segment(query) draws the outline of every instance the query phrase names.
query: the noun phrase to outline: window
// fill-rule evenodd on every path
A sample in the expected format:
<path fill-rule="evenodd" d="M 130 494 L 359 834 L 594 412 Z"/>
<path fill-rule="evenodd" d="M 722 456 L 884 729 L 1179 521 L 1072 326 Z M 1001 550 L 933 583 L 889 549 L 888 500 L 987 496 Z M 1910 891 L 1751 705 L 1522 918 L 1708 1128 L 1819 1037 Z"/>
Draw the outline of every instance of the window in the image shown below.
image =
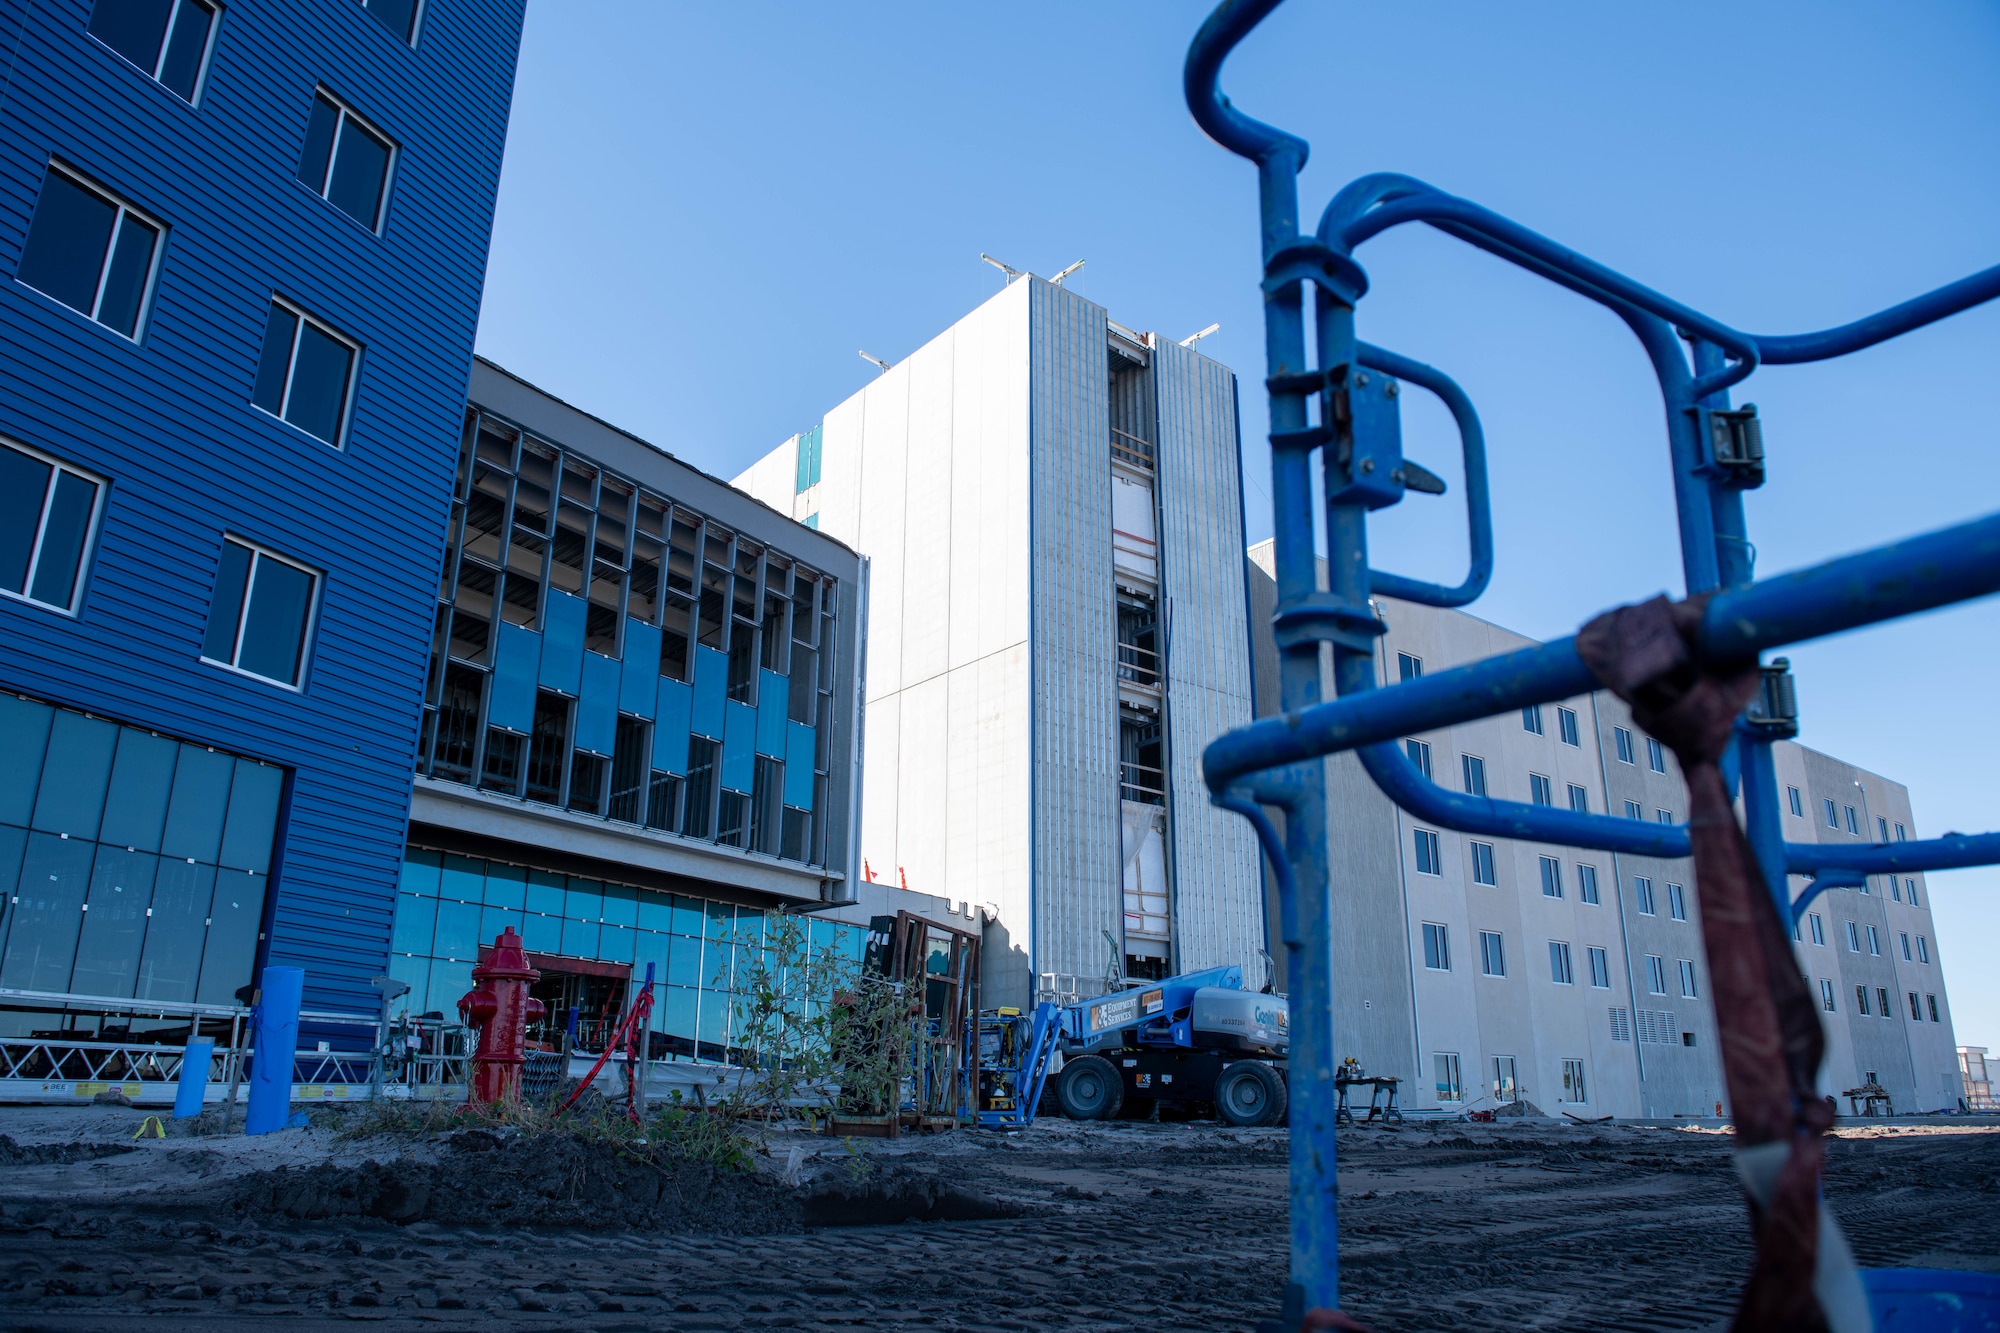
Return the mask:
<path fill-rule="evenodd" d="M 1856 992 L 1857 1008 L 1858 1013 L 1863 1016 L 1869 1016 L 1871 1012 L 1869 999 L 1866 987 L 1858 984 L 1855 988 Z"/>
<path fill-rule="evenodd" d="M 56 163 L 49 164 L 16 271 L 20 282 L 135 341 L 154 274 L 163 226 L 130 209 L 124 202 L 87 184 Z"/>
<path fill-rule="evenodd" d="M 1861 949 L 1858 927 L 1853 921 L 1845 924 L 1848 947 L 1850 952 L 1859 953 Z"/>
<path fill-rule="evenodd" d="M 1836 1012 L 1837 1008 L 1833 983 L 1827 979 L 1819 979 L 1819 985 L 1822 1008 L 1827 1012 Z"/>
<path fill-rule="evenodd" d="M 1407 653 L 1398 653 L 1399 682 L 1405 682 L 1422 677 L 1423 672 L 1422 658 Z"/>
<path fill-rule="evenodd" d="M 1920 935 L 1917 939 L 1917 946 L 1918 960 L 1927 965 L 1930 961 L 1927 939 Z"/>
<path fill-rule="evenodd" d="M 53 458 L 19 446 L 0 442 L 0 591 L 69 614 L 77 613 L 88 555 L 104 495 L 104 483 Z"/>
<path fill-rule="evenodd" d="M 1692 960 L 1681 959 L 1677 960 L 1681 996 L 1687 998 L 1699 998 L 1696 980 L 1695 965 Z"/>
<path fill-rule="evenodd" d="M 1654 772 L 1663 774 L 1667 772 L 1663 747 L 1657 739 L 1649 737 L 1645 740 L 1649 766 Z"/>
<path fill-rule="evenodd" d="M 1553 802 L 1551 781 L 1546 775 L 1530 773 L 1531 798 L 1534 804 L 1544 806 L 1551 806 Z"/>
<path fill-rule="evenodd" d="M 1878 831 L 1878 841 L 1886 844 L 1889 840 L 1889 835 L 1888 822 L 1885 818 L 1877 817 Z"/>
<path fill-rule="evenodd" d="M 1906 961 L 1913 961 L 1913 956 L 1909 934 L 1905 932 L 1899 932 L 1899 941 L 1902 958 Z"/>
<path fill-rule="evenodd" d="M 1472 866 L 1473 882 L 1480 885 L 1497 886 L 1497 880 L 1494 847 L 1490 844 L 1475 841 L 1470 843 Z"/>
<path fill-rule="evenodd" d="M 1415 856 L 1417 873 L 1427 875 L 1441 875 L 1441 860 L 1437 832 L 1417 828 L 1414 833 Z"/>
<path fill-rule="evenodd" d="M 1426 779 L 1434 779 L 1431 746 L 1425 742 L 1409 738 L 1405 743 L 1409 759 L 1422 773 Z"/>
<path fill-rule="evenodd" d="M 1926 997 L 1929 1020 L 1934 1023 L 1940 1022 L 1940 1020 L 1936 994 L 1927 994 Z"/>
<path fill-rule="evenodd" d="M 1818 913 L 1809 914 L 1810 933 L 1814 944 L 1824 946 L 1826 942 L 1823 919 Z"/>
<path fill-rule="evenodd" d="M 88 27 L 90 34 L 188 103 L 195 102 L 216 19 L 216 7 L 202 0 L 96 0 Z"/>
<path fill-rule="evenodd" d="M 1580 899 L 1584 904 L 1601 905 L 1596 867 L 1588 864 L 1580 864 L 1576 867 L 1577 873 Z"/>
<path fill-rule="evenodd" d="M 394 145 L 322 88 L 315 93 L 297 173 L 298 180 L 373 232 L 380 231 L 383 204 L 395 150 Z"/>
<path fill-rule="evenodd" d="M 1502 935 L 1498 932 L 1480 931 L 1480 940 L 1482 972 L 1485 976 L 1499 977 L 1507 976 Z"/>
<path fill-rule="evenodd" d="M 1879 1012 L 1883 1018 L 1894 1018 L 1887 988 L 1877 987 L 1877 994 L 1880 1008 Z"/>
<path fill-rule="evenodd" d="M 1614 727 L 1614 735 L 1617 760 L 1630 765 L 1636 762 L 1633 742 L 1633 734 L 1629 729 L 1622 727 Z"/>
<path fill-rule="evenodd" d="M 1638 802 L 1627 800 L 1624 804 L 1626 817 L 1635 820 L 1643 820 L 1643 808 Z"/>
<path fill-rule="evenodd" d="M 361 0 L 362 5 L 393 34 L 400 40 L 411 45 L 415 44 L 417 23 L 421 6 L 419 0 Z"/>
<path fill-rule="evenodd" d="M 1886 878 L 1892 900 L 1899 902 L 1903 901 L 1903 895 L 1897 879 L 1892 875 Z"/>
<path fill-rule="evenodd" d="M 1656 915 L 1655 901 L 1652 881 L 1645 877 L 1635 877 L 1633 883 L 1638 913 L 1645 915 Z"/>
<path fill-rule="evenodd" d="M 1827 827 L 1836 829 L 1839 827 L 1836 806 L 1833 800 L 1823 798 L 1822 804 Z"/>
<path fill-rule="evenodd" d="M 1916 880 L 1912 879 L 1905 879 L 1904 884 L 1909 903 L 1913 906 L 1919 905 Z"/>
<path fill-rule="evenodd" d="M 1542 891 L 1545 897 L 1561 899 L 1563 895 L 1561 872 L 1561 866 L 1558 859 L 1542 855 L 1539 859 Z"/>
<path fill-rule="evenodd" d="M 1483 758 L 1467 754 L 1461 756 L 1462 782 L 1465 792 L 1470 795 L 1484 797 L 1487 793 L 1485 765 Z"/>
<path fill-rule="evenodd" d="M 270 306 L 265 339 L 252 398 L 254 405 L 329 444 L 339 447 L 359 346 L 289 303 L 274 298 Z"/>
<path fill-rule="evenodd" d="M 1493 1093 L 1495 1102 L 1502 1105 L 1510 1105 L 1519 1100 L 1516 1058 L 1511 1056 L 1496 1056 L 1493 1061 L 1494 1067 Z"/>
<path fill-rule="evenodd" d="M 1445 925 L 1427 922 L 1422 924 L 1423 943 L 1426 969 L 1448 971 L 1451 967 L 1448 929 Z"/>
<path fill-rule="evenodd" d="M 1858 892 L 1864 895 L 1869 895 L 1871 891 L 1869 885 L 1868 878 L 1863 876 L 1858 886 Z"/>
<path fill-rule="evenodd" d="M 1568 784 L 1567 789 L 1569 808 L 1573 811 L 1580 813 L 1589 813 L 1588 795 L 1585 788 L 1576 784 Z"/>
<path fill-rule="evenodd" d="M 1906 992 L 1911 1019 L 1913 1021 L 1921 1022 L 1923 1017 L 1917 992 Z"/>
<path fill-rule="evenodd" d="M 1552 980 L 1557 985 L 1573 985 L 1573 976 L 1571 950 L 1568 942 L 1550 941 L 1548 945 Z"/>
<path fill-rule="evenodd" d="M 1666 975 L 1663 956 L 1648 954 L 1646 958 L 1650 993 L 1657 995 L 1667 995 Z"/>
<path fill-rule="evenodd" d="M 1580 747 L 1580 732 L 1578 716 L 1573 710 L 1558 707 L 1559 736 L 1562 742 L 1571 746 Z"/>
<path fill-rule="evenodd" d="M 1610 1024 L 1611 1040 L 1615 1042 L 1631 1042 L 1630 1014 L 1627 1009 L 1611 1005 L 1608 1009 Z"/>
<path fill-rule="evenodd" d="M 1608 961 L 1608 951 L 1604 948 L 1592 946 L 1587 948 L 1587 961 L 1591 986 L 1595 988 L 1608 989 L 1611 985 Z"/>
<path fill-rule="evenodd" d="M 1898 823 L 1894 825 L 1896 841 L 1907 841 L 1907 834 L 1904 824 Z"/>
<path fill-rule="evenodd" d="M 1847 831 L 1851 834 L 1859 835 L 1859 830 L 1857 812 L 1853 806 L 1844 806 L 1845 818 Z"/>
<path fill-rule="evenodd" d="M 1788 786 L 1787 789 L 1789 805 L 1791 814 L 1796 817 L 1803 817 L 1802 796 L 1800 789 L 1794 786 Z"/>
<path fill-rule="evenodd" d="M 1585 1086 L 1584 1063 L 1581 1059 L 1565 1059 L 1563 1063 L 1562 1090 L 1559 1099 L 1563 1102 L 1574 1104 L 1586 1103 L 1587 1099 Z"/>
<path fill-rule="evenodd" d="M 1523 725 L 1525 731 L 1538 735 L 1545 735 L 1543 720 L 1540 705 L 1527 705 L 1522 710 Z"/>
<path fill-rule="evenodd" d="M 302 677 L 307 640 L 313 616 L 318 576 L 305 567 L 232 537 L 224 540 L 201 657 L 206 660 L 296 688 Z"/>
<path fill-rule="evenodd" d="M 1666 887 L 1671 918 L 1678 921 L 1688 920 L 1684 886 L 1669 882 Z"/>
<path fill-rule="evenodd" d="M 1869 953 L 1874 956 L 1881 956 L 1882 952 L 1880 936 L 1877 926 L 1869 925 L 1867 930 Z"/>
<path fill-rule="evenodd" d="M 1656 808 L 1656 822 L 1663 824 L 1672 824 L 1674 821 L 1671 810 Z"/>
<path fill-rule="evenodd" d="M 1438 1053 L 1433 1056 L 1436 1079 L 1436 1095 L 1439 1102 L 1457 1102 L 1463 1100 L 1459 1056 L 1454 1053 Z"/>

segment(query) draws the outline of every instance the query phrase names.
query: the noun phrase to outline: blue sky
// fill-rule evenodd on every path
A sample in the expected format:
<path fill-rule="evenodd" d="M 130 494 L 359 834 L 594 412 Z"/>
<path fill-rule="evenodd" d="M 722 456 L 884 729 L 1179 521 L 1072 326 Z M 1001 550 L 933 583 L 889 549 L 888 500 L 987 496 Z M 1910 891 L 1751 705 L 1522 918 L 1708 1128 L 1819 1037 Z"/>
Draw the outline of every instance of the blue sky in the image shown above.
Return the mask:
<path fill-rule="evenodd" d="M 1000 286 L 981 250 L 1044 276 L 1086 258 L 1071 284 L 1126 324 L 1179 337 L 1220 320 L 1203 349 L 1240 373 L 1251 536 L 1269 535 L 1253 173 L 1195 129 L 1179 97 L 1180 60 L 1207 7 L 1179 0 L 996 4 L 729 4 L 540 0 L 530 6 L 479 339 L 480 352 L 575 403 L 726 477 L 819 417 L 874 374 L 856 349 L 898 360 Z M 1313 142 L 1301 196 L 1310 217 L 1346 179 L 1377 169 L 1413 174 L 1507 214 L 1740 328 L 1774 334 L 1834 325 L 2000 261 L 2000 8 L 1965 0 L 1908 8 L 1839 3 L 1506 6 L 1449 0 L 1419 6 L 1292 0 L 1232 60 L 1223 82 L 1240 106 Z M 1373 287 L 1357 315 L 1362 336 L 1446 369 L 1479 405 L 1492 454 L 1499 564 L 1479 614 L 1532 635 L 1559 635 L 1605 607 L 1680 586 L 1657 391 L 1630 335 L 1596 308 L 1436 234 L 1408 227 L 1362 248 Z M 1834 364 L 1766 369 L 1738 390 L 1764 417 L 1772 481 L 1748 503 L 1761 574 L 1780 571 L 1990 511 L 2000 486 L 2000 309 L 1985 309 Z M 1795 650 L 1807 743 L 1908 783 L 1922 834 L 2000 827 L 2000 719 L 1993 696 L 2000 607 L 1984 603 Z M 2000 1048 L 2000 971 L 1983 962 L 2000 943 L 2000 870 L 1935 875 L 1933 904 L 1961 1041 Z M 1464 537 L 1456 496 L 1413 500 L 1373 524 L 1378 565 L 1457 581 Z M 1410 453 L 1456 482 L 1444 413 L 1417 402 L 1405 416 Z"/>

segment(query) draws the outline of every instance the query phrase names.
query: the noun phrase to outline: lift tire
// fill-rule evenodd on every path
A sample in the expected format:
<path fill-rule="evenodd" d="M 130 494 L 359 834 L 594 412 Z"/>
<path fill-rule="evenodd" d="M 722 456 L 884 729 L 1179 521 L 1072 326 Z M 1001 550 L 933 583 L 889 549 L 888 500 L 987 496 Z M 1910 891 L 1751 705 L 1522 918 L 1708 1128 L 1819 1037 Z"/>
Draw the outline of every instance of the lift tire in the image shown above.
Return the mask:
<path fill-rule="evenodd" d="M 1254 1060 L 1241 1060 L 1226 1066 L 1218 1076 L 1214 1086 L 1213 1098 L 1218 1114 L 1228 1123 L 1243 1127 L 1254 1127 L 1285 1123 L 1288 1095 L 1285 1083 L 1269 1064 Z"/>
<path fill-rule="evenodd" d="M 1077 1120 L 1107 1120 L 1117 1117 L 1125 1098 L 1123 1081 L 1117 1068 L 1102 1057 L 1087 1055 L 1068 1060 L 1057 1079 L 1056 1091 L 1058 1103 L 1067 1117 Z"/>

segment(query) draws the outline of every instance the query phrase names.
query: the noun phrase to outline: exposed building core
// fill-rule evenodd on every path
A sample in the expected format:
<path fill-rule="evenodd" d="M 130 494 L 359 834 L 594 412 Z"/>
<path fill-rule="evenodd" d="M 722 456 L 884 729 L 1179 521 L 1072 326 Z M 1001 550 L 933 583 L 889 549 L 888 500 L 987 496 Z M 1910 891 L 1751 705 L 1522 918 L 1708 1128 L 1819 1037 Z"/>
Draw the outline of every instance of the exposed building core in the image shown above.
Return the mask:
<path fill-rule="evenodd" d="M 1234 962 L 1261 983 L 1264 924 L 1255 843 L 1240 822 L 1208 807 L 1198 761 L 1206 741 L 1251 718 L 1234 374 L 1196 352 L 1123 327 L 1078 294 L 1031 277 L 1017 281 L 744 473 L 735 484 L 854 546 L 871 560 L 862 854 L 879 873 L 893 865 L 914 888 L 967 897 L 992 908 L 983 963 L 990 1002 L 1024 1002 L 1037 992 L 1095 991 L 1106 980 Z"/>

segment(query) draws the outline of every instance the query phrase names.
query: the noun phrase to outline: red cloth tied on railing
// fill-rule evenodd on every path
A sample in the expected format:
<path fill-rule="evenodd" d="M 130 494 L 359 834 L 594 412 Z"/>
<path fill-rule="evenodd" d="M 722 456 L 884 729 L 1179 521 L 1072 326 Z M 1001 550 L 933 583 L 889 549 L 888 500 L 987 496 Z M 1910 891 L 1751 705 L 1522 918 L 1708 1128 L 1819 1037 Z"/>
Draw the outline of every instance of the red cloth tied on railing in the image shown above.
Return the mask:
<path fill-rule="evenodd" d="M 1703 939 L 1739 1163 L 1748 1191 L 1756 1254 L 1732 1327 L 1739 1332 L 1777 1330 L 1817 1333 L 1829 1327 L 1814 1286 L 1820 1251 L 1822 1136 L 1834 1114 L 1814 1088 L 1824 1037 L 1807 985 L 1792 955 L 1789 936 L 1733 808 L 1720 765 L 1738 717 L 1759 686 L 1757 661 L 1703 662 L 1694 648 L 1706 596 L 1674 604 L 1664 597 L 1610 611 L 1587 624 L 1577 636 L 1578 653 L 1602 683 L 1630 705 L 1636 722 L 1676 752 L 1690 796 L 1689 824 Z M 1783 1152 L 1774 1181 L 1768 1169 Z"/>

